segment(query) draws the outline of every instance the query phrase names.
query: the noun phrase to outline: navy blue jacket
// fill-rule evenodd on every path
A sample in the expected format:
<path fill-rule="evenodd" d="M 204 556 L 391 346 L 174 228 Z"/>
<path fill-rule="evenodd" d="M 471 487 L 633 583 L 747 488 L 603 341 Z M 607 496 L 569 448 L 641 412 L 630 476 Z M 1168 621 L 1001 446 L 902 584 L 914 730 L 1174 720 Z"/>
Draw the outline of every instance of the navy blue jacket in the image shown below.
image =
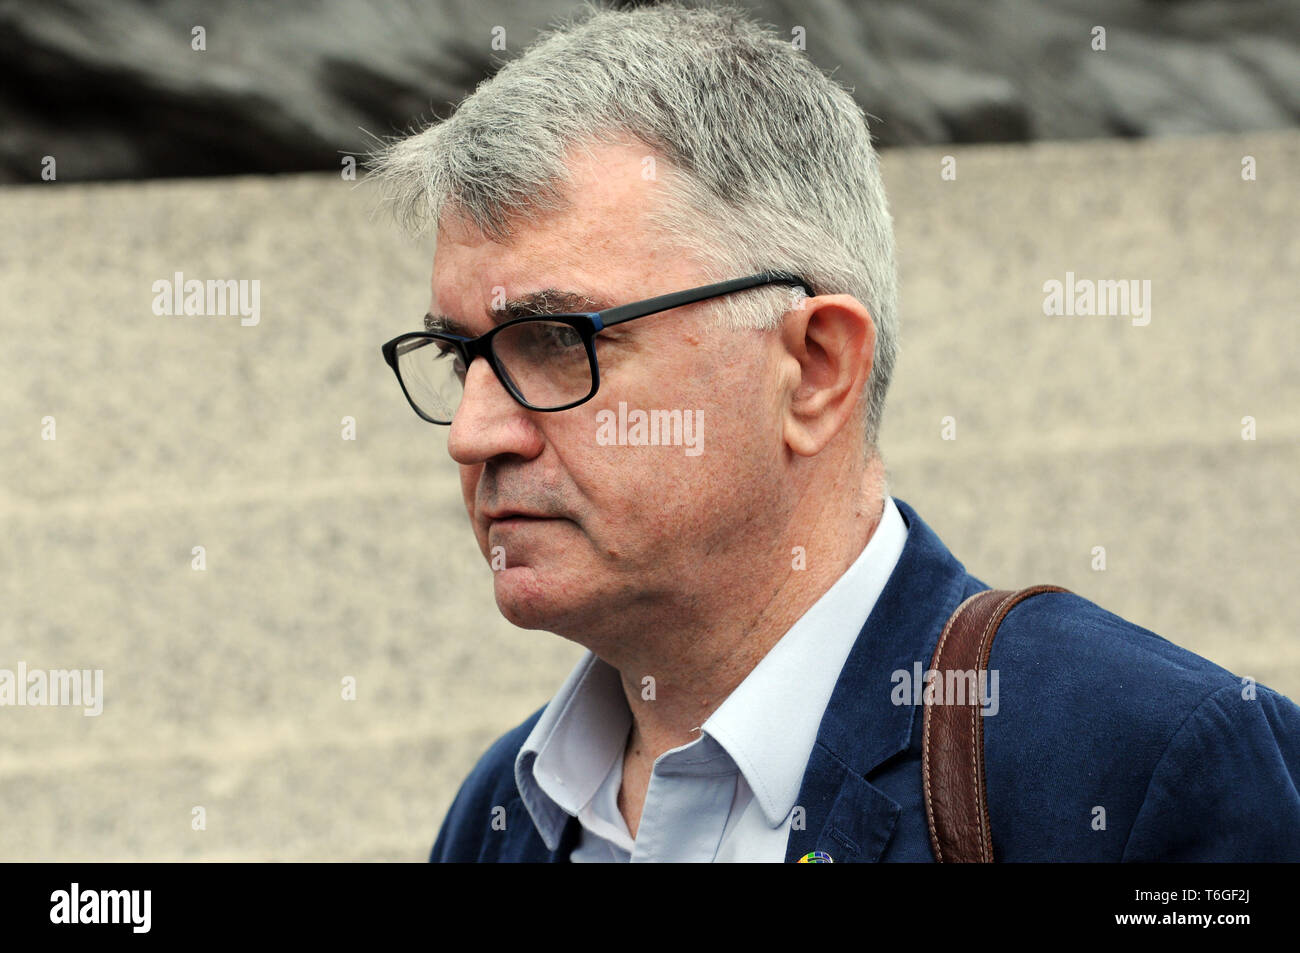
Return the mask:
<path fill-rule="evenodd" d="M 984 719 L 987 790 L 996 861 L 1300 861 L 1300 708 L 1282 695 L 1240 677 L 1074 594 L 1048 593 L 1024 601 L 1006 617 L 994 643 L 988 668 L 999 671 L 999 710 Z M 905 548 L 839 676 L 804 774 L 798 804 L 806 809 L 806 825 L 788 838 L 787 862 L 821 849 L 838 861 L 932 861 L 922 790 L 920 762 L 922 710 L 893 702 L 893 672 L 928 668 L 943 625 L 961 600 L 989 587 L 969 574 L 909 505 L 895 501 L 909 529 Z M 461 787 L 433 847 L 430 861 L 547 862 L 567 860 L 580 831 L 572 818 L 557 851 L 547 850 L 520 798 L 514 780 L 515 756 L 541 714 L 540 710 L 492 744 Z"/>

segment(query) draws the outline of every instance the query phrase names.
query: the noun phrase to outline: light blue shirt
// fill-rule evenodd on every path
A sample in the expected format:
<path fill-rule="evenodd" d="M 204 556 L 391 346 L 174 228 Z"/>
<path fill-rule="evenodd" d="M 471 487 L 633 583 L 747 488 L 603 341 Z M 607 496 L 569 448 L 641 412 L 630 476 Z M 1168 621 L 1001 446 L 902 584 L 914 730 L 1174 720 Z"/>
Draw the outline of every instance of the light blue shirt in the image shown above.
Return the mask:
<path fill-rule="evenodd" d="M 515 778 L 522 799 L 548 849 L 555 850 L 569 817 L 579 818 L 581 837 L 570 858 L 576 862 L 673 862 L 784 861 L 789 831 L 804 820 L 796 801 L 818 729 L 844 663 L 904 548 L 908 530 L 892 498 L 887 497 L 879 526 L 858 558 L 819 600 L 807 610 L 704 723 L 698 738 L 660 755 L 655 762 L 634 840 L 617 806 L 625 748 L 632 720 L 617 670 L 588 651 L 542 714 L 515 760 Z"/>

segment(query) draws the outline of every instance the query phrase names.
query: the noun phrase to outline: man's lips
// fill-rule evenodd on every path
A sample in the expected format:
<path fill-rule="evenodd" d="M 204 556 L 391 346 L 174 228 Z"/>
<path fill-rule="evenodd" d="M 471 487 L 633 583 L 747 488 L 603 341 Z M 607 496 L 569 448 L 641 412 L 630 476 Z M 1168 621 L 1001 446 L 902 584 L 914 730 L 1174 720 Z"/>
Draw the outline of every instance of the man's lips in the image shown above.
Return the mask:
<path fill-rule="evenodd" d="M 559 517 L 544 514 L 513 510 L 499 510 L 482 514 L 485 521 L 490 524 L 517 522 L 522 523 L 526 522 L 559 519 Z"/>

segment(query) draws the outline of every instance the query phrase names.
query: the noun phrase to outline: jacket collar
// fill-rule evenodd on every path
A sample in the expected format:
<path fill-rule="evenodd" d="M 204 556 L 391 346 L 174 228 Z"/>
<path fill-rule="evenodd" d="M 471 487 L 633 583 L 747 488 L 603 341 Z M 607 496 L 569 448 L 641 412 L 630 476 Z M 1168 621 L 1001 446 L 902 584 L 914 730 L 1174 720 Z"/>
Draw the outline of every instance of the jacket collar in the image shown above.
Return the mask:
<path fill-rule="evenodd" d="M 898 670 L 910 671 L 917 659 L 927 664 L 945 621 L 961 601 L 968 579 L 964 568 L 909 505 L 895 499 L 908 528 L 907 542 L 897 565 L 866 622 L 844 666 L 819 727 L 818 738 L 804 774 L 798 805 L 805 809 L 805 827 L 791 831 L 785 860 L 796 861 L 815 849 L 829 853 L 834 860 L 876 861 L 888 843 L 901 810 L 897 803 L 866 781 L 866 776 L 882 763 L 910 746 L 918 706 L 891 703 L 891 674 Z"/>

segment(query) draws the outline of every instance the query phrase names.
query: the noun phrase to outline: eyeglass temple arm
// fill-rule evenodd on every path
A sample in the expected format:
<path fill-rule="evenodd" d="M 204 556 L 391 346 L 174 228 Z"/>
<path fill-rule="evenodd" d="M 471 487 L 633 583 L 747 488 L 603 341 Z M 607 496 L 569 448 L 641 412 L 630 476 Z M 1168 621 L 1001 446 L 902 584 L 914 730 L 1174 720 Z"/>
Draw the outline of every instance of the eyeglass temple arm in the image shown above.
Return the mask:
<path fill-rule="evenodd" d="M 765 272 L 750 277 L 735 279 L 694 289 L 662 295 L 632 304 L 611 308 L 597 314 L 602 328 L 626 321 L 754 287 L 769 284 L 788 284 L 802 287 L 808 296 L 814 296 L 811 284 L 804 279 L 792 274 L 783 272 Z"/>

